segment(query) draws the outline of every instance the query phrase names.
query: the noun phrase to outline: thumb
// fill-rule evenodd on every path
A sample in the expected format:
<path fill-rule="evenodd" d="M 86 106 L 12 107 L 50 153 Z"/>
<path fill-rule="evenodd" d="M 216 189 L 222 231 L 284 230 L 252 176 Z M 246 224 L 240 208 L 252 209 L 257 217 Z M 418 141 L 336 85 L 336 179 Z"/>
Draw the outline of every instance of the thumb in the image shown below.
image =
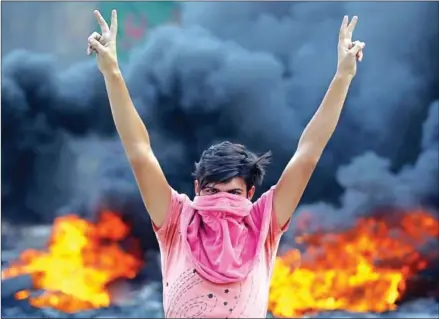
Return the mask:
<path fill-rule="evenodd" d="M 348 51 L 354 55 L 357 55 L 360 51 L 364 49 L 365 45 L 365 42 L 355 41 L 353 47 Z"/>
<path fill-rule="evenodd" d="M 98 53 L 102 53 L 106 51 L 106 47 L 99 42 L 99 41 L 95 39 L 91 39 L 89 42 L 90 47 Z"/>

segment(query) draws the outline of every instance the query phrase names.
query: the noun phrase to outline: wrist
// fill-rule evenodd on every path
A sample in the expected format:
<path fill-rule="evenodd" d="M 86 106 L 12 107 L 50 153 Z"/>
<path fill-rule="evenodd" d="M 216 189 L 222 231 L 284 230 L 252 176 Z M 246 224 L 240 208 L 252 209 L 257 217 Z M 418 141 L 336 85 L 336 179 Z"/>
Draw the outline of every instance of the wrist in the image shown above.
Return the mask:
<path fill-rule="evenodd" d="M 121 76 L 121 72 L 118 66 L 117 66 L 110 68 L 106 70 L 103 70 L 102 73 L 104 77 L 104 79 L 108 79 L 107 80 Z"/>
<path fill-rule="evenodd" d="M 350 83 L 352 80 L 354 76 L 351 74 L 341 71 L 337 70 L 336 75 L 335 73 L 334 79 L 337 80 Z"/>

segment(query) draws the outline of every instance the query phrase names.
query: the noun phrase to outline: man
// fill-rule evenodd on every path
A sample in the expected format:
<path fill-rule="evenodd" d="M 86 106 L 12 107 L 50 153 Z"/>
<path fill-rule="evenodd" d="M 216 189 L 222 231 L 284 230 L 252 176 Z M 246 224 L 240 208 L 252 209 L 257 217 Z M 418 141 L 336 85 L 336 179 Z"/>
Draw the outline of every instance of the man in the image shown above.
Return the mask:
<path fill-rule="evenodd" d="M 132 102 L 118 66 L 116 50 L 117 16 L 113 9 L 110 28 L 98 11 L 94 12 L 101 29 L 101 34 L 94 32 L 88 39 L 88 54 L 96 53 L 98 66 L 104 77 L 114 121 L 135 176 L 142 198 L 149 213 L 160 245 L 163 277 L 164 312 L 167 318 L 261 318 L 266 316 L 270 280 L 281 234 L 287 229 L 290 218 L 300 199 L 316 165 L 328 141 L 335 129 L 351 82 L 356 72 L 356 63 L 362 59 L 365 43 L 352 41 L 352 33 L 358 20 L 355 16 L 349 24 L 347 15 L 343 18 L 339 38 L 337 71 L 319 108 L 301 136 L 297 149 L 278 182 L 255 203 L 251 202 L 256 186 L 262 181 L 265 166 L 269 160 L 269 152 L 259 157 L 247 150 L 244 146 L 225 142 L 212 146 L 203 153 L 195 171 L 195 191 L 197 195 L 192 202 L 187 196 L 176 193 L 169 185 L 151 148 L 149 135 Z"/>

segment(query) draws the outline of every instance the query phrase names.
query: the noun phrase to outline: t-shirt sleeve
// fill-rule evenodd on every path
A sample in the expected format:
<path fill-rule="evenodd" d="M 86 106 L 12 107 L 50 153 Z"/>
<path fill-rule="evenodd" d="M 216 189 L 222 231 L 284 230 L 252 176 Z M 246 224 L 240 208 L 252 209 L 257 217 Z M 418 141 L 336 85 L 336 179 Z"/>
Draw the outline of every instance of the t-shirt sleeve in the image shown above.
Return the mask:
<path fill-rule="evenodd" d="M 183 206 L 186 200 L 188 200 L 187 196 L 183 194 L 180 194 L 173 189 L 171 189 L 171 199 L 168 210 L 162 225 L 158 226 L 152 222 L 152 226 L 158 240 L 160 246 L 163 250 L 163 248 L 172 246 L 172 241 L 175 237 L 178 232 L 180 223 L 180 217 Z"/>
<path fill-rule="evenodd" d="M 290 218 L 282 227 L 278 222 L 276 213 L 273 208 L 273 197 L 275 186 L 273 186 L 266 192 L 253 204 L 252 215 L 256 224 L 259 228 L 265 214 L 270 214 L 269 223 L 269 227 L 267 236 L 266 245 L 270 253 L 271 254 L 276 252 L 279 244 L 280 239 L 283 233 L 287 231 L 290 224 Z"/>

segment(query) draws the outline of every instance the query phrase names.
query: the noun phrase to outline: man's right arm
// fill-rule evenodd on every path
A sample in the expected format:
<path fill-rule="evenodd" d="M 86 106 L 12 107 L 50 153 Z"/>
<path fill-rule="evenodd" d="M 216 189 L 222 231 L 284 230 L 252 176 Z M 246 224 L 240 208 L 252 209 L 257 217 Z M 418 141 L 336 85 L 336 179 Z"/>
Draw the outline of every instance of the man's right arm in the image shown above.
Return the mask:
<path fill-rule="evenodd" d="M 115 125 L 122 142 L 140 191 L 144 203 L 154 224 L 160 227 L 164 221 L 170 204 L 171 196 L 171 189 L 159 164 L 151 148 L 149 135 L 145 126 L 134 106 L 119 68 L 104 74 L 105 83 Z"/>

